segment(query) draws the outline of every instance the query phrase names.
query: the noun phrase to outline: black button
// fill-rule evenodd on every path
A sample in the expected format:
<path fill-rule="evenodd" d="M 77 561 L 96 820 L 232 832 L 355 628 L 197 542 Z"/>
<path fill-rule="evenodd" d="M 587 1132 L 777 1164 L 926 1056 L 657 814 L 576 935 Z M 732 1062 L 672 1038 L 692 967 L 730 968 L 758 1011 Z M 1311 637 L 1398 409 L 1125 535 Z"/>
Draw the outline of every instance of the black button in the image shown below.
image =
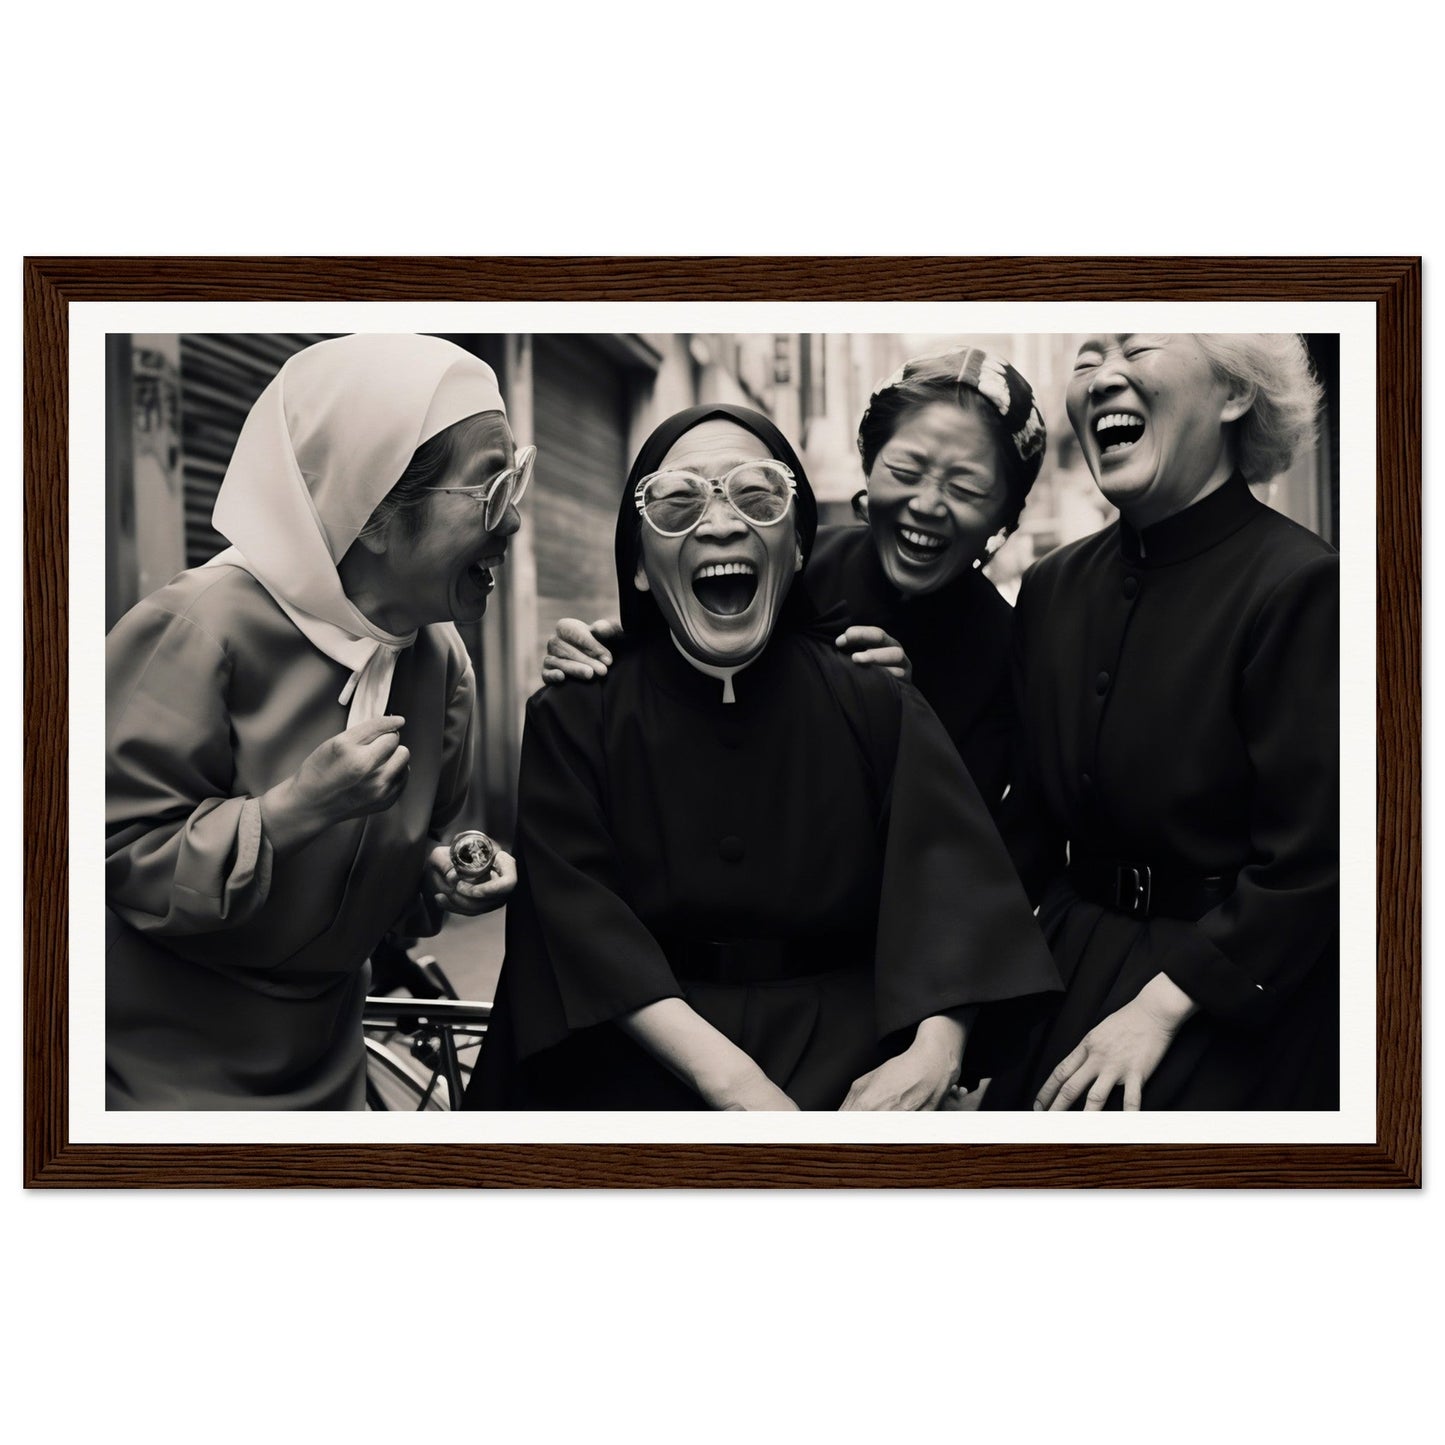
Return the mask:
<path fill-rule="evenodd" d="M 1123 594 L 1126 599 L 1131 600 L 1137 596 L 1139 589 L 1139 584 L 1138 579 L 1132 576 L 1127 576 L 1124 580 L 1122 586 Z"/>
<path fill-rule="evenodd" d="M 720 840 L 718 846 L 718 852 L 721 859 L 726 862 L 735 863 L 743 859 L 745 852 L 744 844 L 741 839 L 733 835 L 727 835 Z"/>
<path fill-rule="evenodd" d="M 1094 784 L 1091 774 L 1083 773 L 1080 780 L 1082 789 L 1086 794 L 1092 791 Z"/>
<path fill-rule="evenodd" d="M 739 750 L 743 744 L 742 730 L 735 726 L 724 726 L 719 731 L 719 741 L 724 748 L 730 750 Z"/>
<path fill-rule="evenodd" d="M 1096 692 L 1101 695 L 1105 694 L 1109 687 L 1110 681 L 1110 677 L 1107 671 L 1100 671 L 1097 675 L 1095 681 Z"/>

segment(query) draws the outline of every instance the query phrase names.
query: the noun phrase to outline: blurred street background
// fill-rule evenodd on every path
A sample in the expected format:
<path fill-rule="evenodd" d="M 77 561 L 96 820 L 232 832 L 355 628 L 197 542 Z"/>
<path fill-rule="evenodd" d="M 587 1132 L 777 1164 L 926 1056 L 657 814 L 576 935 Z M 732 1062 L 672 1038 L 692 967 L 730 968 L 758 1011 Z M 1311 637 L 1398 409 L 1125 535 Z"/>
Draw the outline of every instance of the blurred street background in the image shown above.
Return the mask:
<path fill-rule="evenodd" d="M 434 957 L 440 963 L 458 995 L 465 999 L 492 1000 L 503 956 L 505 909 L 477 918 L 450 917 L 437 937 L 420 940 L 410 951 L 414 958 Z"/>
<path fill-rule="evenodd" d="M 611 541 L 618 495 L 639 442 L 666 416 L 698 402 L 735 402 L 769 414 L 800 452 L 826 524 L 853 521 L 852 497 L 864 484 L 854 439 L 870 393 L 909 356 L 965 343 L 1003 354 L 1031 382 L 1048 427 L 1048 453 L 1016 534 L 989 564 L 988 575 L 1010 601 L 1028 564 L 1056 546 L 1099 529 L 1115 515 L 1094 486 L 1066 418 L 1063 399 L 1079 338 L 1062 332 L 974 335 L 851 333 L 813 334 L 447 334 L 497 371 L 516 443 L 539 447 L 535 480 L 484 621 L 461 629 L 476 667 L 482 723 L 470 825 L 481 827 L 509 846 L 515 820 L 515 786 L 523 704 L 539 685 L 542 650 L 558 618 L 617 616 Z M 319 334 L 111 334 L 107 339 L 106 626 L 182 569 L 204 563 L 226 544 L 210 527 L 211 509 L 242 423 L 254 401 L 290 354 L 325 337 Z M 1306 337 L 1325 388 L 1327 412 L 1316 449 L 1258 494 L 1338 547 L 1338 336 Z M 449 921 L 442 934 L 412 951 L 437 956 L 462 997 L 490 999 L 501 957 L 503 914 Z"/>

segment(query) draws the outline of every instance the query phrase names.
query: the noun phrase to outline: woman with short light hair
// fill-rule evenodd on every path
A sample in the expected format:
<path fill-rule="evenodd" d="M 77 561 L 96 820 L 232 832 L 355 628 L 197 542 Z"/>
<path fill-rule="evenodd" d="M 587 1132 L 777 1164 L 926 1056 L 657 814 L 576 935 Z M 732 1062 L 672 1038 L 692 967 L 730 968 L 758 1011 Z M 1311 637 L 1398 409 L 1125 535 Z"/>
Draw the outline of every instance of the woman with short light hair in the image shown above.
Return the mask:
<path fill-rule="evenodd" d="M 1235 462 L 1243 477 L 1252 483 L 1265 482 L 1288 468 L 1292 461 L 1315 437 L 1322 391 L 1302 339 L 1298 334 L 1214 334 L 1196 334 L 1195 341 L 1210 363 L 1216 376 L 1252 389 L 1254 398 L 1248 411 L 1235 423 L 1231 439 Z"/>
<path fill-rule="evenodd" d="M 1334 548 L 1257 500 L 1249 488 L 1278 474 L 1313 435 L 1319 393 L 1300 337 L 1118 333 L 1085 338 L 1068 389 L 1068 414 L 1101 492 L 1121 511 L 1116 524 L 1046 556 L 1026 573 L 1018 604 L 1023 755 L 1020 781 L 1004 805 L 1004 828 L 1067 987 L 1060 1007 L 1022 1062 L 993 1080 L 984 1108 L 1321 1109 L 1338 1108 L 1339 566 Z"/>

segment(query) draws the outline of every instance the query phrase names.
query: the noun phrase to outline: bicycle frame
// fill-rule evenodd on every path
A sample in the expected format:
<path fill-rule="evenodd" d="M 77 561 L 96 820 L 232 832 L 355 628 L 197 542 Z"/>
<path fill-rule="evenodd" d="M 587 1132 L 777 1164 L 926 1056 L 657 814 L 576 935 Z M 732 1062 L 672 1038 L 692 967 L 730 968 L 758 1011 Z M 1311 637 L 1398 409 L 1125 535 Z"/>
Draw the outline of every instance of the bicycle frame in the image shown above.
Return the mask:
<path fill-rule="evenodd" d="M 481 1044 L 493 1009 L 490 1003 L 436 999 L 367 997 L 363 1008 L 363 1032 L 384 1030 L 412 1036 L 414 1056 L 418 1056 L 417 1045 L 434 1040 L 436 1056 L 429 1081 L 382 1044 L 370 1038 L 366 1039 L 368 1060 L 386 1069 L 394 1079 L 419 1096 L 418 1111 L 426 1110 L 438 1096 L 438 1080 L 445 1083 L 446 1103 L 437 1107 L 458 1108 L 465 1084 L 458 1048 L 458 1035 Z"/>

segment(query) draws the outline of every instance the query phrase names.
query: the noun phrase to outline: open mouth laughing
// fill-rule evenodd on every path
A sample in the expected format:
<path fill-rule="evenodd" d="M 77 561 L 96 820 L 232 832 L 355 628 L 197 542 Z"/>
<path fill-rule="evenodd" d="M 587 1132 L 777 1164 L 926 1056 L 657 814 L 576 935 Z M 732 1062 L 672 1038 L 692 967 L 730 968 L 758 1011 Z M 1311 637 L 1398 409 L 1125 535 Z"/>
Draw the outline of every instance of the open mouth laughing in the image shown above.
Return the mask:
<path fill-rule="evenodd" d="M 947 537 L 910 526 L 899 526 L 895 534 L 898 553 L 907 561 L 917 565 L 927 565 L 939 561 L 947 552 L 951 544 Z"/>
<path fill-rule="evenodd" d="M 750 560 L 706 563 L 695 570 L 692 580 L 692 590 L 697 600 L 705 610 L 716 616 L 731 617 L 744 613 L 752 603 L 758 587 L 757 567 Z"/>
<path fill-rule="evenodd" d="M 1093 434 L 1101 459 L 1122 456 L 1132 449 L 1142 438 L 1145 432 L 1145 423 L 1143 418 L 1129 412 L 1113 411 L 1095 418 L 1092 424 Z"/>
<path fill-rule="evenodd" d="M 485 557 L 468 565 L 465 574 L 468 579 L 485 594 L 490 594 L 495 585 L 493 570 L 504 562 L 506 552 L 502 551 Z"/>

